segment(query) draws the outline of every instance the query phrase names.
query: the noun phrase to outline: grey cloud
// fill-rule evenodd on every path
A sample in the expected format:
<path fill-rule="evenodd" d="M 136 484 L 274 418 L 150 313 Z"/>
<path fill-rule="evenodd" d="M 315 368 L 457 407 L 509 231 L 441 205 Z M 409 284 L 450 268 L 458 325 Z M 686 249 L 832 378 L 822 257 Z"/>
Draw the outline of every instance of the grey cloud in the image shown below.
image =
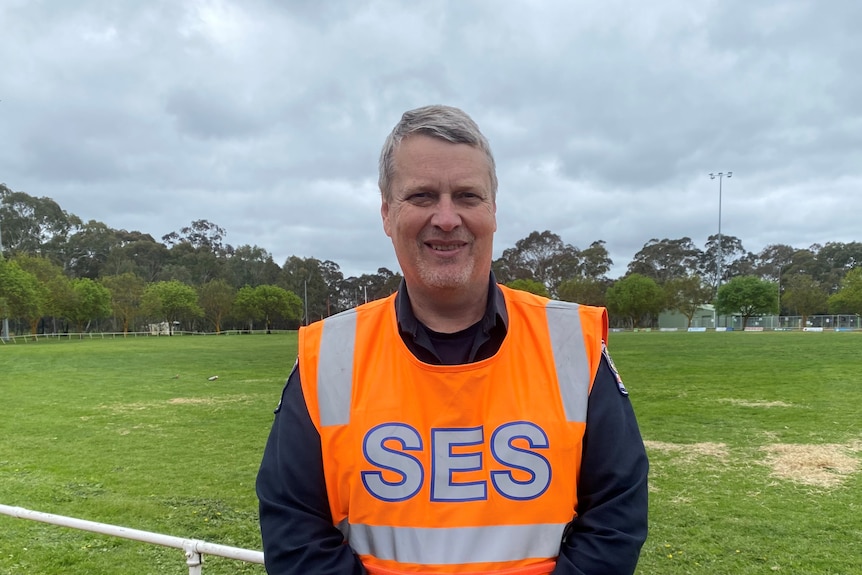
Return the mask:
<path fill-rule="evenodd" d="M 62 2 L 56 0 L 0 6 L 0 19 L 8 23 L 0 60 L 0 182 L 33 195 L 53 197 L 66 209 L 83 217 L 160 236 L 204 217 L 227 229 L 229 244 L 260 244 L 280 261 L 292 254 L 331 259 L 359 274 L 397 265 L 379 223 L 376 164 L 381 142 L 405 109 L 436 102 L 458 105 L 474 116 L 490 138 L 501 176 L 496 255 L 534 230 L 549 229 L 580 248 L 602 238 L 621 270 L 649 238 L 690 236 L 700 246 L 717 227 L 717 187 L 708 172 L 733 170 L 723 205 L 724 226 L 753 252 L 776 241 L 799 246 L 828 241 L 858 241 L 862 175 L 862 81 L 856 71 L 862 52 L 856 28 L 862 16 L 859 2 L 724 2 L 707 4 L 668 0 L 637 4 L 619 0 L 522 4 L 485 1 L 464 3 L 209 1 L 185 2 Z"/>
<path fill-rule="evenodd" d="M 264 118 L 257 118 L 249 107 L 233 100 L 234 92 L 229 84 L 214 89 L 202 90 L 183 88 L 174 91 L 166 97 L 165 111 L 174 118 L 181 132 L 197 138 L 240 139 L 253 136 L 265 126 Z"/>

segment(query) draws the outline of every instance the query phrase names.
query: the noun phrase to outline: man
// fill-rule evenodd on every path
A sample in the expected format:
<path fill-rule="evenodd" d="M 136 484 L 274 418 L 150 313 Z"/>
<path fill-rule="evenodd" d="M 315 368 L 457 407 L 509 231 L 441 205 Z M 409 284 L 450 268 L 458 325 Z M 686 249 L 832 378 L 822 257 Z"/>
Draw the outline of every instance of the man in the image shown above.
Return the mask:
<path fill-rule="evenodd" d="M 633 573 L 647 530 L 647 459 L 629 399 L 604 346 L 608 317 L 603 309 L 552 301 L 497 285 L 491 272 L 497 181 L 490 147 L 474 122 L 458 108 L 431 106 L 406 112 L 385 142 L 378 167 L 384 231 L 391 239 L 405 279 L 397 294 L 309 325 L 300 331 L 299 357 L 282 395 L 257 479 L 261 529 L 267 570 L 271 574 L 333 575 L 422 573 L 609 575 Z"/>

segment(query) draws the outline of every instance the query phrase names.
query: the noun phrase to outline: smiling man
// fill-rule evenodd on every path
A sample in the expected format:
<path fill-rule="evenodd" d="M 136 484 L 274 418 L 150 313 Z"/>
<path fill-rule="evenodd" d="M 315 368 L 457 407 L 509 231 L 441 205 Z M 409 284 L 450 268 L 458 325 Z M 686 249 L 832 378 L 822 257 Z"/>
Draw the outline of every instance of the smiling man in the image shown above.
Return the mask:
<path fill-rule="evenodd" d="M 452 333 L 468 327 L 478 321 L 484 314 L 496 222 L 495 193 L 488 156 L 479 149 L 464 143 L 452 143 L 433 137 L 419 134 L 402 141 L 392 162 L 392 172 L 389 184 L 383 192 L 384 199 L 381 210 L 385 232 L 391 238 L 410 293 L 414 314 L 424 325 L 436 331 Z"/>
<path fill-rule="evenodd" d="M 397 294 L 314 323 L 300 331 L 299 357 L 285 387 L 259 471 L 257 485 L 266 568 L 270 574 L 428 574 L 609 575 L 633 573 L 647 532 L 647 458 L 627 393 L 606 351 L 607 317 L 604 309 L 549 300 L 498 286 L 491 272 L 497 189 L 495 162 L 487 141 L 470 117 L 454 107 L 431 106 L 406 112 L 385 141 L 379 167 L 383 229 L 391 239 L 405 279 Z"/>

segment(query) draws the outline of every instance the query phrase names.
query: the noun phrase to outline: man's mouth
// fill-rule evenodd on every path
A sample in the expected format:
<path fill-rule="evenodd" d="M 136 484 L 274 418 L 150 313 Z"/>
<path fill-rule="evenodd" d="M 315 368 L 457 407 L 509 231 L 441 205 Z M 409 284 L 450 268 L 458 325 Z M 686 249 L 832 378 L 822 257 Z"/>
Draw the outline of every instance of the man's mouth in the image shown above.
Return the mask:
<path fill-rule="evenodd" d="M 438 244 L 427 244 L 432 250 L 437 251 L 452 251 L 458 249 L 462 247 L 467 244 L 448 244 L 444 245 Z"/>

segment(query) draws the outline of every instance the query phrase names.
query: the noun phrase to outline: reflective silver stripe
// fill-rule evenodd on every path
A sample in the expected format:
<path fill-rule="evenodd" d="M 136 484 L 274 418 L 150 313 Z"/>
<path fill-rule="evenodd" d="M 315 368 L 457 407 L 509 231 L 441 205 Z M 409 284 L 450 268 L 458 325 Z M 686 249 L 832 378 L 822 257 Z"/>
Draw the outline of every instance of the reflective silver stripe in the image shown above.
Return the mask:
<path fill-rule="evenodd" d="M 320 413 L 320 425 L 325 426 L 347 424 L 349 420 L 352 391 L 352 385 L 356 324 L 356 310 L 348 310 L 324 320 L 319 351 L 317 388 Z"/>
<path fill-rule="evenodd" d="M 528 558 L 552 558 L 558 556 L 565 524 L 503 525 L 496 526 L 429 528 L 376 526 L 360 524 L 349 524 L 349 544 L 357 553 L 387 560 L 424 565 L 433 564 L 449 565 L 470 563 L 511 561 Z"/>
<path fill-rule="evenodd" d="M 348 540 L 349 532 L 350 527 L 348 518 L 344 518 L 335 526 L 342 534 L 345 540 Z"/>
<path fill-rule="evenodd" d="M 555 365 L 567 422 L 585 422 L 591 375 L 584 342 L 578 304 L 550 300 L 546 307 L 546 313 Z"/>

